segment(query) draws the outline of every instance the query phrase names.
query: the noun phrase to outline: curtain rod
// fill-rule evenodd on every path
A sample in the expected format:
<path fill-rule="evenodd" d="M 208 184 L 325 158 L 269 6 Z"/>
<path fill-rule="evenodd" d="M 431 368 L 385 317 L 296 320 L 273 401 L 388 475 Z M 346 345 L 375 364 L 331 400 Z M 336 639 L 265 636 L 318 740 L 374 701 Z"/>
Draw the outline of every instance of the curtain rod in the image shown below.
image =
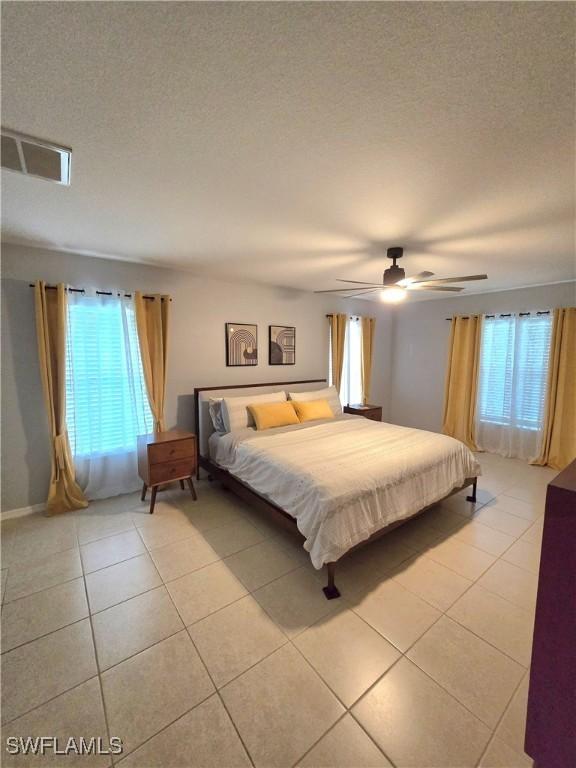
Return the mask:
<path fill-rule="evenodd" d="M 360 319 L 363 317 L 369 317 L 371 316 L 352 315 L 348 315 L 349 319 Z M 331 314 L 326 314 L 326 318 L 331 318 L 335 315 L 333 313 Z"/>
<path fill-rule="evenodd" d="M 85 293 L 85 289 L 71 288 L 64 289 L 68 292 L 81 293 Z M 115 295 L 110 291 L 95 291 L 95 295 L 101 295 L 110 296 Z M 45 288 L 47 290 L 56 290 L 57 286 L 51 285 L 46 285 Z M 118 297 L 119 296 L 123 295 L 124 298 L 132 298 L 132 294 L 123 293 L 125 294 L 117 293 Z M 150 295 L 144 295 L 143 298 L 149 300 L 153 300 L 157 297 Z M 34 288 L 35 284 L 31 283 L 28 287 Z M 165 298 L 161 296 L 161 301 L 165 301 Z M 170 297 L 168 301 L 173 301 Z"/>
<path fill-rule="evenodd" d="M 524 316 L 528 316 L 532 314 L 536 314 L 537 316 L 550 314 L 550 310 L 544 310 L 546 311 L 526 312 L 519 312 L 518 315 L 520 317 Z M 487 318 L 504 317 L 511 317 L 514 313 L 502 313 L 498 315 L 489 314 L 483 316 Z M 470 319 L 470 316 L 455 316 L 461 319 Z M 454 318 L 445 318 L 446 321 L 450 321 Z"/>

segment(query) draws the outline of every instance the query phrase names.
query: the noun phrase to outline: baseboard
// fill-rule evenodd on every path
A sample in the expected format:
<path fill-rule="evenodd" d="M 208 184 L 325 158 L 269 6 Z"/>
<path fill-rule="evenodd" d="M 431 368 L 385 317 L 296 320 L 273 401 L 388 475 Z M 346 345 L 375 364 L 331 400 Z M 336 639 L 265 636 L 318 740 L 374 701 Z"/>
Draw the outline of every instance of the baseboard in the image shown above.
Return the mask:
<path fill-rule="evenodd" d="M 17 518 L 39 512 L 44 511 L 45 507 L 45 503 L 41 503 L 30 506 L 8 510 L 3 510 L 0 513 L 0 518 L 2 521 L 10 519 Z"/>

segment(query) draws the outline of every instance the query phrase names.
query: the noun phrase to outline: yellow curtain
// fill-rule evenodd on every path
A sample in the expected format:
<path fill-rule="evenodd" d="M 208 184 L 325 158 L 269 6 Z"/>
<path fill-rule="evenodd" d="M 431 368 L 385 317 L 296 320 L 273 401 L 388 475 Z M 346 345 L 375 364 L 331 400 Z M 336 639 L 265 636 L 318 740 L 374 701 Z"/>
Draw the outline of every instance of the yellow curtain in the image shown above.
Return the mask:
<path fill-rule="evenodd" d="M 56 289 L 46 290 L 45 283 L 38 280 L 35 284 L 35 307 L 39 362 L 42 383 L 51 439 L 51 476 L 46 508 L 47 514 L 55 514 L 87 507 L 88 503 L 82 491 L 76 482 L 66 426 L 66 395 L 65 380 L 67 317 L 67 296 L 64 284 L 58 284 Z"/>
<path fill-rule="evenodd" d="M 373 353 L 373 341 L 375 326 L 375 318 L 369 317 L 361 317 L 361 323 L 362 335 L 361 358 L 362 399 L 364 404 L 368 403 L 370 395 L 371 376 Z"/>
<path fill-rule="evenodd" d="M 554 314 L 548 380 L 548 389 L 541 455 L 532 463 L 542 465 L 547 465 L 561 470 L 576 458 L 576 307 L 555 309 Z"/>
<path fill-rule="evenodd" d="M 477 450 L 474 435 L 474 430 L 480 347 L 481 323 L 481 316 L 452 317 L 448 364 L 445 386 L 444 408 L 442 432 L 460 440 L 473 450 Z"/>
<path fill-rule="evenodd" d="M 344 350 L 346 331 L 346 327 L 348 318 L 346 314 L 333 314 L 329 316 L 330 321 L 331 337 L 332 373 L 332 380 L 333 384 L 340 393 L 344 356 Z"/>
<path fill-rule="evenodd" d="M 152 298 L 145 298 L 141 292 L 136 292 L 134 297 L 136 322 L 144 375 L 150 407 L 154 418 L 154 428 L 156 432 L 165 430 L 164 415 L 164 409 L 167 371 L 167 349 L 170 297 L 157 294 Z"/>

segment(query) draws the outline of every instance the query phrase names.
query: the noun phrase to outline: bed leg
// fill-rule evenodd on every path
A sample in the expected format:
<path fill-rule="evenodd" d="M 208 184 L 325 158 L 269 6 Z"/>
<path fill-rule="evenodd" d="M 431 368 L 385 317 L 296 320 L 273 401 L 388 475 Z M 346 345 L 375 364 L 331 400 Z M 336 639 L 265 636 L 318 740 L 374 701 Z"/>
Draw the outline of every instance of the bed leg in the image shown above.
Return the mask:
<path fill-rule="evenodd" d="M 327 564 L 328 580 L 327 586 L 322 588 L 325 595 L 326 599 L 330 600 L 335 599 L 340 597 L 340 593 L 338 589 L 335 585 L 334 577 L 335 571 L 335 562 L 331 562 Z"/>
<path fill-rule="evenodd" d="M 477 478 L 475 478 L 472 484 L 472 493 L 466 497 L 467 501 L 475 503 L 477 501 L 477 497 L 476 493 L 477 489 Z"/>

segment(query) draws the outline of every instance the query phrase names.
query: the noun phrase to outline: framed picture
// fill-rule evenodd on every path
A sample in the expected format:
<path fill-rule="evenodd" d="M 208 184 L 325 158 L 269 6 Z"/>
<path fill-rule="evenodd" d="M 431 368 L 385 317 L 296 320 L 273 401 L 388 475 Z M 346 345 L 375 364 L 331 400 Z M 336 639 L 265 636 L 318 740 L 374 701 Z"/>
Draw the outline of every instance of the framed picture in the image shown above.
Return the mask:
<path fill-rule="evenodd" d="M 269 325 L 269 365 L 295 365 L 295 327 Z"/>
<path fill-rule="evenodd" d="M 230 323 L 226 323 L 226 364 L 228 367 L 245 366 L 254 366 L 258 364 L 257 324 Z"/>

